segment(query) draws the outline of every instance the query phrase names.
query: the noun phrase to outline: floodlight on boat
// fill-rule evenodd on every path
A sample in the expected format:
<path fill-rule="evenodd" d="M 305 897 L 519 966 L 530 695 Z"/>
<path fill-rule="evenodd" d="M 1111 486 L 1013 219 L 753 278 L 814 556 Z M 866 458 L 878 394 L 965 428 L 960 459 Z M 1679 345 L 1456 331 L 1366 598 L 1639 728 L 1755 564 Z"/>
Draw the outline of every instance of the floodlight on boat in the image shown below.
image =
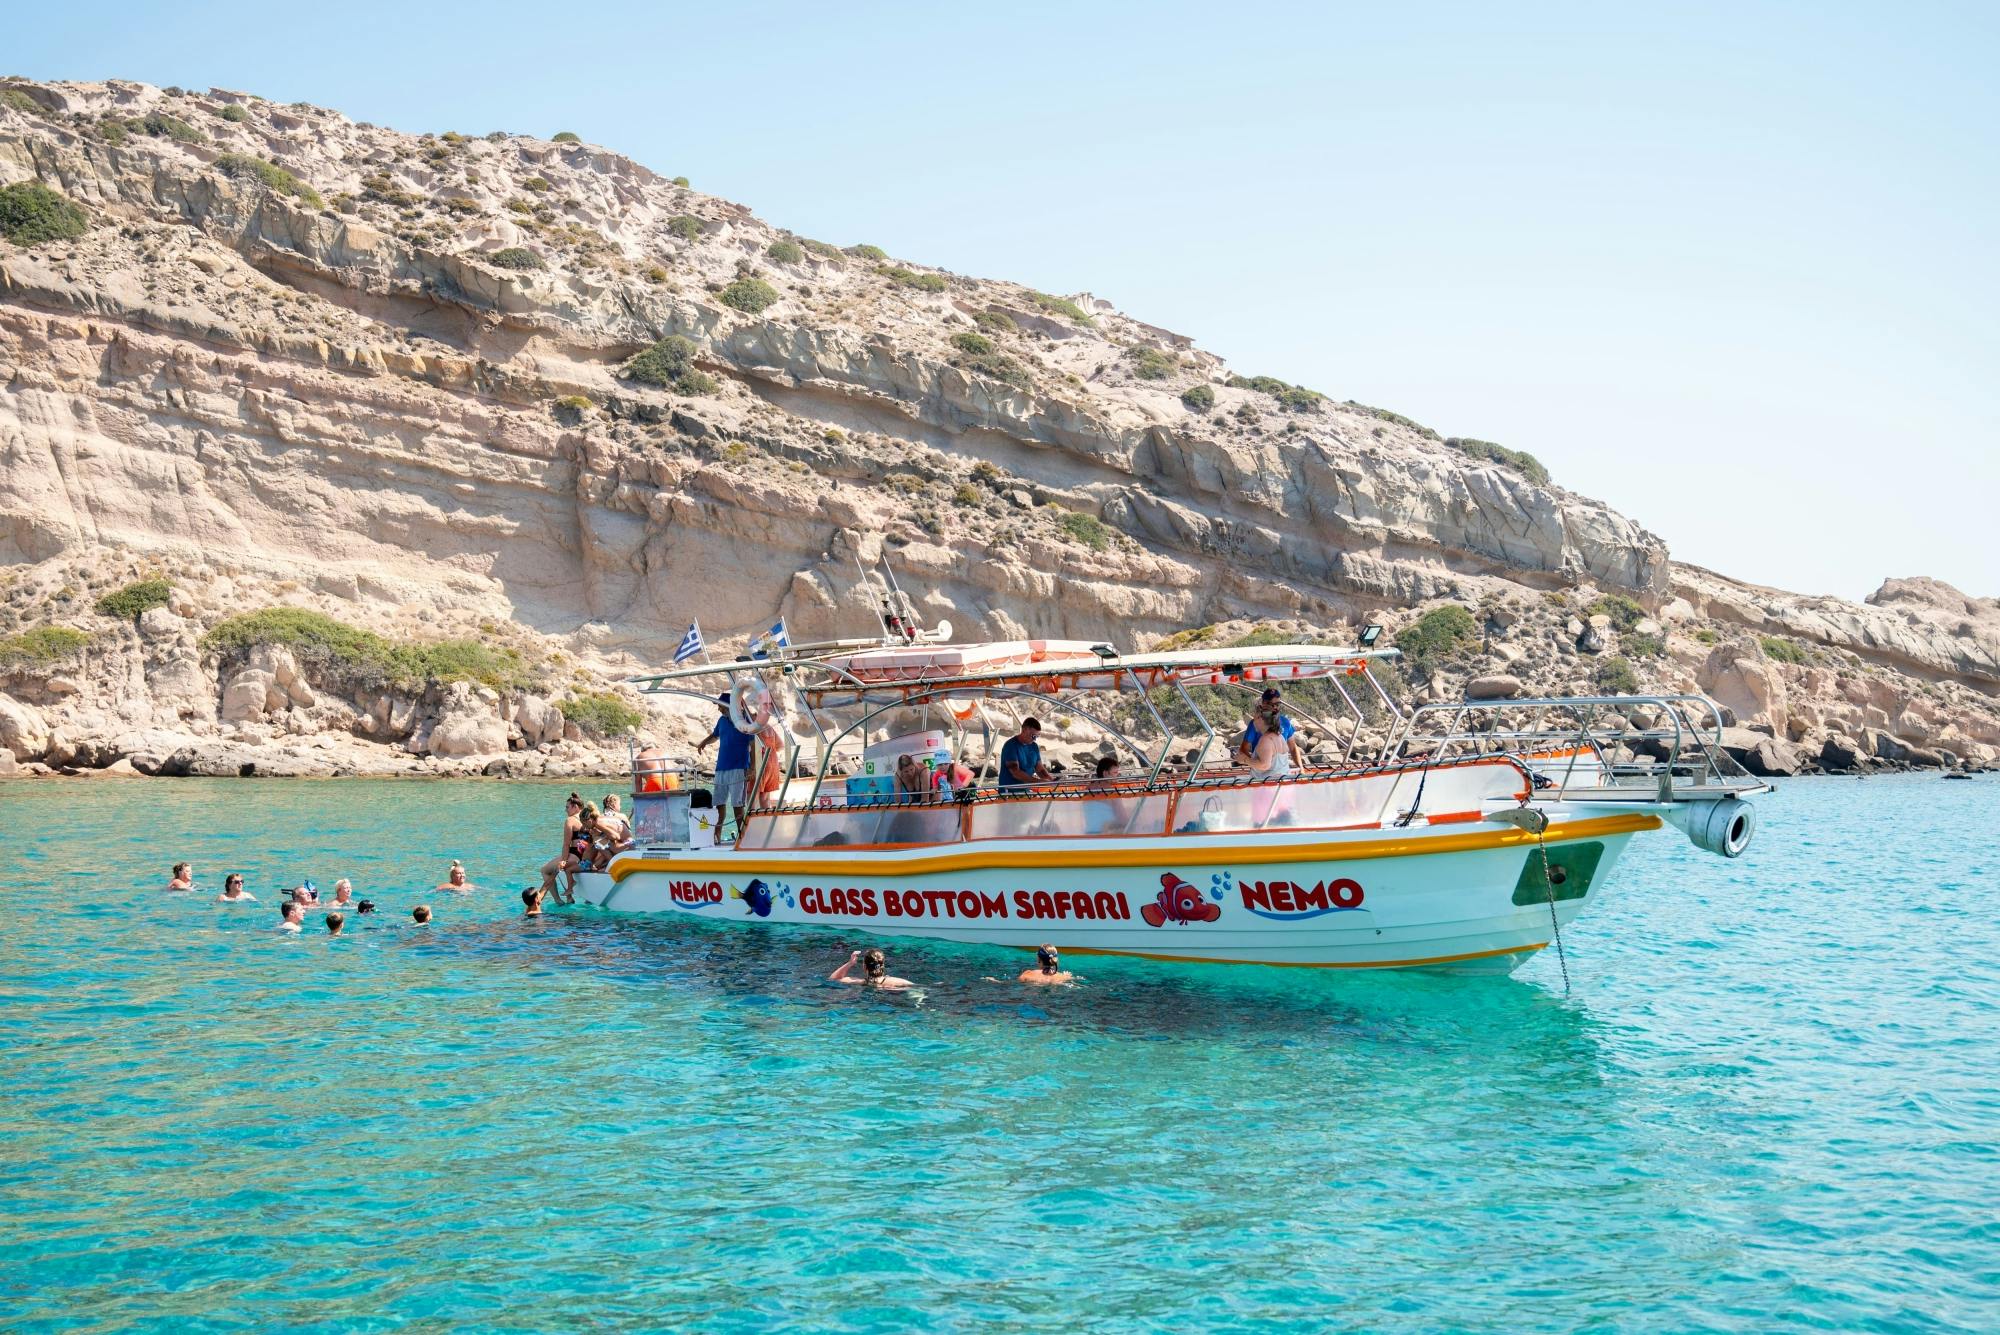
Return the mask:
<path fill-rule="evenodd" d="M 1101 659 L 1107 660 L 1118 656 L 1118 651 L 1111 645 L 1107 643 L 1097 643 L 1090 646 L 1090 651 Z"/>
<path fill-rule="evenodd" d="M 1383 629 L 1381 625 L 1371 623 L 1362 630 L 1359 639 L 1360 646 L 1364 648 L 1371 648 L 1380 636 Z"/>

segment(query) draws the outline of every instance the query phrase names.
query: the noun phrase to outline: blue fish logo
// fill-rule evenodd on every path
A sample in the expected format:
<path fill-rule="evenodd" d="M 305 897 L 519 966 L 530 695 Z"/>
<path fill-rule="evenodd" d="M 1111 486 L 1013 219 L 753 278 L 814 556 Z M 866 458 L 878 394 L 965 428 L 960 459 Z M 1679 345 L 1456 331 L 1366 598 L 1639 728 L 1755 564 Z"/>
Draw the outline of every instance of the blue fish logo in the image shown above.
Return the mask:
<path fill-rule="evenodd" d="M 754 879 L 745 887 L 740 889 L 732 885 L 729 892 L 731 897 L 743 900 L 748 911 L 758 917 L 769 917 L 773 906 L 773 898 L 769 889 L 761 879 Z"/>

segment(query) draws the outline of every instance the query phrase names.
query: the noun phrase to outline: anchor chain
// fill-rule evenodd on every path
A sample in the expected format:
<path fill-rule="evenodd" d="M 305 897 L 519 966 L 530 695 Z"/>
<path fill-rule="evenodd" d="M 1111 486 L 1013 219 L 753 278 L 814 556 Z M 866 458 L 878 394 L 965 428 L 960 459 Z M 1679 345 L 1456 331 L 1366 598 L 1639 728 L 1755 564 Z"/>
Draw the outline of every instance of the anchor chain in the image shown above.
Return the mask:
<path fill-rule="evenodd" d="M 1551 918 L 1553 937 L 1557 949 L 1566 997 L 1571 990 L 1570 978 L 1567 970 L 1566 957 L 1555 900 L 1555 880 L 1547 852 L 1545 828 L 1537 831 L 1537 841 L 1544 873 L 1545 891 Z"/>

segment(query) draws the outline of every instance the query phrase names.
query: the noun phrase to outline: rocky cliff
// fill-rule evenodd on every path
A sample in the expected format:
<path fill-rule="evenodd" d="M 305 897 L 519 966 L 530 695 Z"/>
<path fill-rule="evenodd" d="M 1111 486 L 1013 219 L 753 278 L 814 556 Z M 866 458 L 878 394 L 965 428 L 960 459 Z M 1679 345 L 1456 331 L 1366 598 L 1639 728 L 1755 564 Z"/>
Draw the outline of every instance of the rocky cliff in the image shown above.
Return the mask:
<path fill-rule="evenodd" d="M 1366 617 L 1400 628 L 1443 603 L 1483 610 L 1482 636 L 1426 657 L 1418 692 L 1583 686 L 1621 679 L 1717 691 L 1777 764 L 1991 760 L 2000 739 L 2000 610 L 1928 580 L 1892 581 L 1866 606 L 1758 589 L 1672 562 L 1660 540 L 1606 506 L 1556 486 L 1533 458 L 1480 441 L 1446 439 L 1398 415 L 1252 374 L 1086 294 L 1057 296 L 800 236 L 590 144 L 509 134 L 410 136 L 234 92 L 12 81 L 0 90 L 0 276 L 0 741 L 21 762 L 181 771 L 588 771 L 621 758 L 618 675 L 660 662 L 693 617 L 719 642 L 787 618 L 798 635 L 865 631 L 852 572 L 884 551 L 961 634 L 1105 636 L 1127 644 L 1218 622 L 1340 636 Z M 431 653 L 387 668 L 339 637 L 348 630 Z M 136 614 L 119 590 L 149 582 L 171 601 Z M 689 721 L 655 709 L 643 731 L 684 741 Z M 315 622 L 242 621 L 275 606 L 317 615 Z M 504 645 L 506 661 L 464 659 L 466 644 Z"/>

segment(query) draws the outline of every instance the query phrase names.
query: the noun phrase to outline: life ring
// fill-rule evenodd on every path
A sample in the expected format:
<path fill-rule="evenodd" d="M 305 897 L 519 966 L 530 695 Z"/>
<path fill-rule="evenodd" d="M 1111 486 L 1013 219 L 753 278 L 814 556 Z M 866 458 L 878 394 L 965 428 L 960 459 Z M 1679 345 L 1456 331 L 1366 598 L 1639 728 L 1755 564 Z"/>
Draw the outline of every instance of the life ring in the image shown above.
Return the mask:
<path fill-rule="evenodd" d="M 728 693 L 730 722 L 740 731 L 747 734 L 758 734 L 770 722 L 775 707 L 770 689 L 763 681 L 753 676 L 736 679 Z"/>

